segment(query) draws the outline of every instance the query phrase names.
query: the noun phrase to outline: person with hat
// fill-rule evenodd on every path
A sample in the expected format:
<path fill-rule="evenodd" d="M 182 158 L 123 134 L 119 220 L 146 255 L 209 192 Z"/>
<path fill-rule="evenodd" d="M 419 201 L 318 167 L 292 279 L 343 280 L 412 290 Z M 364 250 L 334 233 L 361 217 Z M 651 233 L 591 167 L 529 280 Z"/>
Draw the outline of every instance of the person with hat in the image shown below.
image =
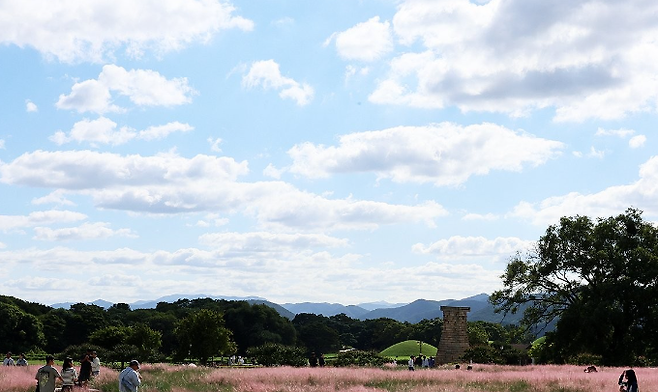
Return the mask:
<path fill-rule="evenodd" d="M 140 367 L 140 363 L 136 360 L 132 360 L 127 368 L 122 371 L 119 375 L 119 392 L 137 392 L 138 388 L 141 384 L 141 376 L 138 371 Z"/>

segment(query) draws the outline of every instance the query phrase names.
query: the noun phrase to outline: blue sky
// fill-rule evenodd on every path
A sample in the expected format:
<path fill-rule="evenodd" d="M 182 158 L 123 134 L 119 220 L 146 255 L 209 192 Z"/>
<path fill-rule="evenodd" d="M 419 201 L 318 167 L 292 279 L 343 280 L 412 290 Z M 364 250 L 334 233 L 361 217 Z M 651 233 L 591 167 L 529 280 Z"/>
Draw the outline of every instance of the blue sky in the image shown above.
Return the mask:
<path fill-rule="evenodd" d="M 121 303 L 179 293 L 261 297 L 277 302 L 404 302 L 422 299 L 460 298 L 501 288 L 500 276 L 511 254 L 529 249 L 549 225 L 568 215 L 612 216 L 632 206 L 642 209 L 646 220 L 658 218 L 658 162 L 654 128 L 658 98 L 658 4 L 644 1 L 416 0 L 247 0 L 228 2 L 213 0 L 76 1 L 72 0 L 4 0 L 0 9 L 0 256 L 0 293 L 43 303 L 103 299 Z"/>

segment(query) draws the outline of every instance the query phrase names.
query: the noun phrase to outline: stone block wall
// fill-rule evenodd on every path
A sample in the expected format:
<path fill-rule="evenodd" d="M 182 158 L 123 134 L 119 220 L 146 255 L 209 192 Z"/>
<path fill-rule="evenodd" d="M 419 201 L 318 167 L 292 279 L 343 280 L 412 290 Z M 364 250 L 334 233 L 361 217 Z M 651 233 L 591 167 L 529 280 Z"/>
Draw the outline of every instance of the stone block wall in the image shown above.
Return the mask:
<path fill-rule="evenodd" d="M 443 313 L 443 324 L 442 335 L 439 344 L 437 355 L 437 363 L 440 364 L 459 362 L 459 358 L 469 349 L 467 323 L 467 314 L 470 310 L 470 307 L 456 307 L 442 306 L 441 309 Z"/>

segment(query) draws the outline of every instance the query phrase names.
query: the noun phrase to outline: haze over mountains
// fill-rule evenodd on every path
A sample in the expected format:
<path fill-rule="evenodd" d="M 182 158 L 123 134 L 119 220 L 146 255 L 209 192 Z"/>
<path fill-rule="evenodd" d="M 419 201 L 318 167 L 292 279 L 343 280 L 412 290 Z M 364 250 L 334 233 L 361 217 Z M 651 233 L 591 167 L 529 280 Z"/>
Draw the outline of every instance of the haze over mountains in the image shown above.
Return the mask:
<path fill-rule="evenodd" d="M 355 305 L 345 305 L 337 303 L 314 303 L 310 302 L 277 304 L 260 297 L 247 297 L 213 296 L 202 294 L 175 294 L 162 297 L 155 300 L 142 300 L 129 304 L 132 309 L 138 309 L 155 308 L 159 302 L 174 302 L 180 299 L 187 299 L 208 298 L 230 300 L 243 300 L 253 304 L 264 304 L 273 308 L 284 317 L 293 319 L 296 314 L 307 313 L 321 315 L 329 317 L 340 314 L 344 314 L 350 318 L 362 320 L 382 318 L 389 318 L 403 322 L 417 323 L 424 319 L 443 318 L 441 306 L 466 306 L 471 308 L 468 317 L 469 321 L 484 321 L 507 324 L 518 322 L 520 315 L 508 315 L 496 314 L 489 302 L 489 294 L 482 293 L 477 295 L 461 299 L 432 300 L 418 299 L 410 303 L 395 303 L 379 302 L 363 303 Z M 106 308 L 110 307 L 114 303 L 99 299 L 89 303 Z M 57 303 L 50 306 L 57 308 L 67 308 L 74 303 Z"/>

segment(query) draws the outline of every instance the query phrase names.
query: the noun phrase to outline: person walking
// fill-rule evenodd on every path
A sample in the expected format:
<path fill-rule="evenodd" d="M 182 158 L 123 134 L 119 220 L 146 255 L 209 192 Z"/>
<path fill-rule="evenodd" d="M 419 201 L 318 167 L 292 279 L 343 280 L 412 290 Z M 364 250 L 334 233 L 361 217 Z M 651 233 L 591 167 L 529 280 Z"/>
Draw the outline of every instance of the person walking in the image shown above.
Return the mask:
<path fill-rule="evenodd" d="M 54 363 L 54 357 L 51 355 L 47 355 L 45 359 L 46 365 L 38 369 L 35 377 L 40 392 L 54 392 L 57 379 L 63 382 L 63 380 L 59 372 L 53 367 Z"/>
<path fill-rule="evenodd" d="M 140 363 L 136 360 L 132 360 L 127 368 L 122 371 L 119 375 L 119 392 L 137 392 L 139 387 L 141 384 L 141 376 L 138 371 L 140 367 Z"/>

